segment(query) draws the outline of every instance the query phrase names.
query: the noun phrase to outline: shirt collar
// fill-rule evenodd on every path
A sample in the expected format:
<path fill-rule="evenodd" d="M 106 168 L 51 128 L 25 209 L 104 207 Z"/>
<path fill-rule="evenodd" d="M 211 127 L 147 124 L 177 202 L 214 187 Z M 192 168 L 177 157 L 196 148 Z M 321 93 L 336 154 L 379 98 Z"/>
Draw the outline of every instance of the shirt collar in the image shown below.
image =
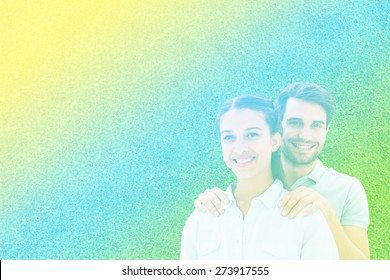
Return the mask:
<path fill-rule="evenodd" d="M 267 208 L 271 208 L 272 207 L 279 201 L 280 195 L 280 194 L 283 190 L 283 186 L 282 182 L 278 179 L 276 179 L 266 191 L 257 197 L 254 198 L 253 201 L 258 201 L 264 204 Z M 228 197 L 229 203 L 227 204 L 222 204 L 221 208 L 224 210 L 228 208 L 233 205 L 236 205 L 236 200 L 233 194 L 233 189 L 235 188 L 235 184 L 230 184 L 226 191 Z"/>
<path fill-rule="evenodd" d="M 315 183 L 319 183 L 318 182 L 326 170 L 325 166 L 324 166 L 320 160 L 320 159 L 317 158 L 316 161 L 315 166 L 311 172 L 307 175 L 307 178 L 309 178 L 315 182 Z"/>

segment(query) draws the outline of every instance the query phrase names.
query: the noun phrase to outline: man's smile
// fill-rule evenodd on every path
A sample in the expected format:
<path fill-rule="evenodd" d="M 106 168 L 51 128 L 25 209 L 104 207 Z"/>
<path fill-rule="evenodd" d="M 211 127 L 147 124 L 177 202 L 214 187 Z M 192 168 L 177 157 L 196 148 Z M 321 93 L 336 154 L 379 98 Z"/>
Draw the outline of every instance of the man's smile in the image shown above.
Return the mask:
<path fill-rule="evenodd" d="M 294 147 L 299 150 L 305 151 L 309 151 L 313 149 L 318 144 L 312 143 L 308 143 L 300 141 L 292 140 L 290 140 L 289 143 Z"/>

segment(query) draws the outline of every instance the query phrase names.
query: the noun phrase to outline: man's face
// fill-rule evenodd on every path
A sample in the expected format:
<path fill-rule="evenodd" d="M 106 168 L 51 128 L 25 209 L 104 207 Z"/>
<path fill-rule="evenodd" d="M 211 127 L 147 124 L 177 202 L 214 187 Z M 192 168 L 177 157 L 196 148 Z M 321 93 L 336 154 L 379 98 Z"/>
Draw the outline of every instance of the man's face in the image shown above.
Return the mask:
<path fill-rule="evenodd" d="M 315 161 L 321 152 L 324 146 L 326 138 L 327 130 L 326 124 L 327 114 L 323 107 L 315 103 L 295 98 L 290 98 L 287 100 L 285 112 L 282 122 L 282 128 L 283 132 L 282 139 L 281 152 L 286 160 L 295 165 L 307 165 Z"/>

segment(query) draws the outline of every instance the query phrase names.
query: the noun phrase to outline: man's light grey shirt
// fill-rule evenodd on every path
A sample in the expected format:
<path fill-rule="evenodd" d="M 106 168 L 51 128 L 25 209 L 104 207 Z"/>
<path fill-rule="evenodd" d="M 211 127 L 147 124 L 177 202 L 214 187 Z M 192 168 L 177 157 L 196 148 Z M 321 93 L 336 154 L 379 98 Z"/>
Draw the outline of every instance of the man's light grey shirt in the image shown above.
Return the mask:
<path fill-rule="evenodd" d="M 341 224 L 344 225 L 357 226 L 367 229 L 369 224 L 369 213 L 367 199 L 365 191 L 359 180 L 348 175 L 340 173 L 323 165 L 321 161 L 317 158 L 315 167 L 310 174 L 299 179 L 288 189 L 293 190 L 302 185 L 309 187 L 318 192 L 331 203 L 335 210 Z"/>

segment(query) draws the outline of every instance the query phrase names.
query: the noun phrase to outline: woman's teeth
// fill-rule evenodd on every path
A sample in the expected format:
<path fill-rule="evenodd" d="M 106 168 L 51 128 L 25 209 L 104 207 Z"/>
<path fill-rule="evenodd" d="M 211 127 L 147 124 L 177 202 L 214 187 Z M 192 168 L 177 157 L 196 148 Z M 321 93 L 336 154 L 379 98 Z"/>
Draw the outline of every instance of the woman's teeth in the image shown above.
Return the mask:
<path fill-rule="evenodd" d="M 244 159 L 235 159 L 235 162 L 239 164 L 242 164 L 250 162 L 252 159 L 253 158 L 248 158 Z"/>

